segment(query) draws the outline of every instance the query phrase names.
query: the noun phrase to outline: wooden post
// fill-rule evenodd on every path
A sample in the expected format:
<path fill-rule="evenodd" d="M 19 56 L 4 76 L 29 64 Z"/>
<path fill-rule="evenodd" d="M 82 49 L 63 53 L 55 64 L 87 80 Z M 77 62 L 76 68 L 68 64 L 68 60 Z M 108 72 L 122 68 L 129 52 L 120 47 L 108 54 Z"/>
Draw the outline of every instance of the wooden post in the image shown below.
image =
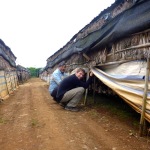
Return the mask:
<path fill-rule="evenodd" d="M 17 75 L 15 71 L 13 71 L 14 77 L 14 81 L 15 87 L 17 90 L 17 84 L 16 77 Z"/>
<path fill-rule="evenodd" d="M 6 71 L 4 71 L 4 76 L 6 84 L 7 92 L 9 96 L 10 93 L 8 87 L 7 79 L 6 75 Z"/>
<path fill-rule="evenodd" d="M 148 87 L 149 73 L 149 66 L 150 68 L 149 63 L 149 59 L 148 57 L 147 62 L 146 74 L 145 79 L 145 84 L 143 98 L 142 105 L 142 109 L 140 121 L 140 136 L 144 135 L 143 134 L 144 125 L 145 119 L 145 111 L 146 107 L 147 93 Z"/>
<path fill-rule="evenodd" d="M 5 84 L 6 82 L 6 87 L 7 95 L 10 93 L 8 93 L 7 82 L 5 76 L 5 70 L 1 70 L 0 72 L 2 72 L 2 74 L 0 73 L 1 78 L 2 76 L 2 81 L 4 79 Z M 4 101 L 3 100 L 3 97 L 7 96 L 6 95 L 4 96 L 2 95 L 1 91 L 2 93 L 1 88 L 1 86 L 0 89 L 0 102 Z M 0 86 L 3 84 L 4 83 L 0 83 Z"/>
<path fill-rule="evenodd" d="M 115 48 L 113 44 L 112 46 L 112 50 L 113 56 L 113 60 L 115 60 Z"/>
<path fill-rule="evenodd" d="M 87 100 L 88 89 L 88 87 L 85 91 L 84 104 L 85 106 L 87 102 Z M 88 70 L 86 77 L 86 82 L 89 78 L 89 72 Z"/>
<path fill-rule="evenodd" d="M 94 75 L 94 80 L 93 93 L 93 99 L 94 105 L 96 101 L 95 100 L 95 94 L 96 82 L 96 77 Z"/>
<path fill-rule="evenodd" d="M 17 82 L 16 80 L 17 84 L 17 88 L 19 85 L 19 80 L 18 75 L 18 71 L 16 71 L 16 78 Z"/>

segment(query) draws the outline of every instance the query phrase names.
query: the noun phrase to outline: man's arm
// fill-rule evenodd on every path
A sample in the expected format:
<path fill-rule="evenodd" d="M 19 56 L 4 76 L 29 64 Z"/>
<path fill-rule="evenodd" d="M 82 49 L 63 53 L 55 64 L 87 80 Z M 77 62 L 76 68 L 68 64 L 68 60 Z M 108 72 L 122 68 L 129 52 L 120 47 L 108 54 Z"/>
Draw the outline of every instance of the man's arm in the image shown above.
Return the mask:
<path fill-rule="evenodd" d="M 54 73 L 52 77 L 53 79 L 56 83 L 58 86 L 59 84 L 62 80 L 62 75 L 61 75 L 57 73 L 55 75 Z"/>
<path fill-rule="evenodd" d="M 89 72 L 89 79 L 85 82 L 78 80 L 77 85 L 78 83 L 79 88 L 80 86 L 84 88 L 88 88 L 89 84 L 92 82 L 92 78 L 93 74 L 92 72 Z"/>

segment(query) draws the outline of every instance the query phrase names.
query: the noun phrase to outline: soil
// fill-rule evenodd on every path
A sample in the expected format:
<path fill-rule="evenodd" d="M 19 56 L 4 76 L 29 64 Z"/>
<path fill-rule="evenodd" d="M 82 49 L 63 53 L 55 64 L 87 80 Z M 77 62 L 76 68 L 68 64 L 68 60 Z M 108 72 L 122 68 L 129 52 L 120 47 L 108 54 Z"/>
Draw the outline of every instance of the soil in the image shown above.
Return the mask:
<path fill-rule="evenodd" d="M 19 88 L 7 99 L 3 101 L 0 105 L 0 150 L 68 150 L 66 149 L 73 150 L 146 150 L 150 149 L 150 141 L 148 136 L 140 137 L 137 129 L 129 125 L 128 121 L 123 121 L 116 116 L 112 115 L 101 109 L 96 112 L 94 108 L 82 107 L 81 111 L 77 112 L 71 112 L 66 110 L 61 106 L 54 101 L 53 100 L 48 91 L 48 87 L 47 83 L 38 78 L 31 78 L 25 83 L 19 86 Z"/>

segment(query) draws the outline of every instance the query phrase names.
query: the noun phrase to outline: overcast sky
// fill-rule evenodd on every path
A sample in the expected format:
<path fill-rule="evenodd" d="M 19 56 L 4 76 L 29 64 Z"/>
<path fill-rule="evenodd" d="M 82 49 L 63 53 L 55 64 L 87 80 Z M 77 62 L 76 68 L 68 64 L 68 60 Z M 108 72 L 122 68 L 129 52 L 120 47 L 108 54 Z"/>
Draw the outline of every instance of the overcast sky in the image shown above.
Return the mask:
<path fill-rule="evenodd" d="M 0 11 L 0 39 L 2 39 L 7 46 L 11 48 L 11 50 L 17 58 L 16 63 L 25 67 L 45 67 L 47 58 L 54 54 L 58 50 L 62 47 L 81 29 L 105 9 L 115 2 L 115 0 L 0 0 L 0 6 L 1 4 Z"/>

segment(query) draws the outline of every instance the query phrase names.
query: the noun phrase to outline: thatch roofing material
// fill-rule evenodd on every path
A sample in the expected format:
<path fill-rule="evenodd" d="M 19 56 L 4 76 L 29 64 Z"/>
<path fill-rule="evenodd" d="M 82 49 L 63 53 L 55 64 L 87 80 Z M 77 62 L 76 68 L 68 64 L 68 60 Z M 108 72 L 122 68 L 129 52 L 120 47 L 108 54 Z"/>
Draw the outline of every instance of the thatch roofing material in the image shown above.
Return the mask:
<path fill-rule="evenodd" d="M 12 54 L 15 59 L 17 58 L 13 53 L 9 47 L 0 39 L 0 44 L 4 46 L 6 50 L 7 50 Z"/>
<path fill-rule="evenodd" d="M 110 20 L 103 26 L 98 30 L 94 32 L 89 34 L 85 37 L 80 39 L 79 40 L 74 42 L 69 48 L 60 55 L 58 56 L 53 60 L 48 62 L 46 68 L 51 68 L 57 64 L 61 61 L 67 58 L 76 53 L 82 52 L 86 52 L 90 50 L 91 50 L 92 47 L 96 48 L 108 46 L 119 39 L 129 36 L 132 34 L 143 31 L 144 30 L 149 29 L 150 25 L 150 1 L 144 0 L 141 2 L 137 3 L 130 8 L 126 10 L 114 18 Z"/>
<path fill-rule="evenodd" d="M 9 62 L 10 65 L 14 67 L 16 67 L 16 63 L 7 55 L 6 56 L 6 52 L 5 54 L 4 52 L 0 47 L 0 56 L 1 56 L 8 62 Z"/>
<path fill-rule="evenodd" d="M 17 65 L 16 69 L 17 67 L 17 71 L 21 71 L 30 72 L 28 69 L 20 65 Z"/>
<path fill-rule="evenodd" d="M 16 67 L 16 64 L 14 60 L 16 60 L 16 56 L 12 53 L 11 49 L 6 45 L 5 44 L 0 38 L 0 56 L 2 56 L 12 67 Z M 5 52 L 8 51 L 13 58 L 13 59 Z"/>

